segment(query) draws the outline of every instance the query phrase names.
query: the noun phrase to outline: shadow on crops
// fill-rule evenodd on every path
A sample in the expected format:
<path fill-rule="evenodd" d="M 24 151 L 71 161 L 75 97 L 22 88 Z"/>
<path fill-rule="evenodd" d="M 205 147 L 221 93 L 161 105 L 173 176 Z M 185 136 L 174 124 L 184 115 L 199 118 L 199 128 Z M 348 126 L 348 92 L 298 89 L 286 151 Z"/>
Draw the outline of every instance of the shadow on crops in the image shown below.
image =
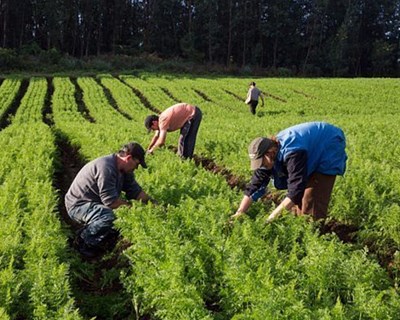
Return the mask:
<path fill-rule="evenodd" d="M 207 102 L 213 102 L 211 98 L 210 98 L 203 92 L 199 90 L 195 89 L 193 89 L 195 93 L 205 100 Z"/>
<path fill-rule="evenodd" d="M 149 101 L 142 92 L 128 83 L 124 80 L 121 80 L 129 87 L 130 87 L 133 92 L 140 100 L 144 106 L 157 114 L 161 113 L 161 111 L 151 104 Z"/>
<path fill-rule="evenodd" d="M 316 99 L 316 97 L 303 92 L 304 91 L 301 91 L 296 89 L 292 89 L 293 91 L 294 92 L 308 98 L 315 99 Z"/>
<path fill-rule="evenodd" d="M 101 86 L 108 102 L 116 111 L 126 118 L 126 119 L 131 120 L 133 119 L 132 116 L 120 109 L 110 90 L 104 86 L 99 78 L 95 78 L 95 80 L 99 86 Z"/>
<path fill-rule="evenodd" d="M 48 77 L 47 79 L 46 77 L 47 84 L 47 88 L 46 95 L 44 101 L 44 107 L 42 111 L 42 116 L 43 122 L 47 124 L 49 126 L 53 126 L 54 124 L 53 118 L 52 115 L 52 109 L 51 105 L 52 101 L 51 101 L 54 91 L 54 87 L 52 81 L 52 79 Z"/>
<path fill-rule="evenodd" d="M 82 115 L 85 119 L 92 123 L 94 123 L 96 122 L 94 118 L 91 116 L 89 111 L 83 101 L 83 94 L 82 90 L 78 84 L 76 78 L 70 78 L 71 81 L 75 88 L 75 100 L 77 104 L 78 108 L 78 110 Z"/>
<path fill-rule="evenodd" d="M 238 100 L 242 102 L 246 101 L 244 100 L 246 99 L 228 90 L 224 89 L 223 89 L 225 92 L 234 97 Z"/>
<path fill-rule="evenodd" d="M 273 116 L 285 113 L 285 111 L 281 110 L 283 111 L 257 111 L 257 117 L 272 116 Z"/>
<path fill-rule="evenodd" d="M 170 98 L 174 101 L 178 103 L 181 101 L 175 97 L 168 89 L 164 87 L 160 87 L 161 90 Z"/>

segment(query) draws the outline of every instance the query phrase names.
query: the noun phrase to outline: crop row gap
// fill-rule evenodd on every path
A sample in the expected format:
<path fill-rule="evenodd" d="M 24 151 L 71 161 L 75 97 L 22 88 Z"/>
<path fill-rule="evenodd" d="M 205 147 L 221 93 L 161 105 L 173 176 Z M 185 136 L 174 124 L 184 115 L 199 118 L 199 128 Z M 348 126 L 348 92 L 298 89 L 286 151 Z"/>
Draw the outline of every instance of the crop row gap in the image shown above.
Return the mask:
<path fill-rule="evenodd" d="M 77 78 L 70 78 L 70 79 L 75 88 L 74 92 L 75 100 L 77 104 L 78 110 L 82 115 L 85 119 L 91 123 L 95 123 L 97 121 L 91 115 L 83 100 L 83 92 L 81 88 L 78 84 L 77 82 Z"/>
<path fill-rule="evenodd" d="M 96 81 L 103 90 L 104 94 L 105 94 L 106 98 L 111 106 L 119 113 L 124 117 L 129 120 L 130 120 L 134 119 L 130 115 L 119 108 L 118 104 L 112 95 L 111 91 L 106 87 L 103 84 L 99 78 L 95 78 Z"/>
<path fill-rule="evenodd" d="M 25 94 L 29 85 L 29 80 L 25 78 L 21 80 L 21 84 L 17 93 L 9 107 L 6 109 L 0 117 L 0 130 L 4 129 L 9 125 L 10 125 L 12 117 L 15 115 L 20 105 L 21 101 Z"/>
<path fill-rule="evenodd" d="M 82 314 L 87 317 L 101 319 L 102 314 L 94 314 L 93 305 L 97 306 L 113 303 L 122 305 L 124 306 L 118 309 L 119 314 L 113 315 L 117 318 L 125 318 L 133 312 L 129 298 L 120 281 L 119 277 L 109 280 L 104 284 L 103 278 L 107 277 L 106 273 L 112 269 L 121 270 L 127 265 L 120 257 L 120 252 L 117 251 L 109 258 L 90 263 L 84 262 L 77 264 L 70 261 L 71 270 L 70 274 L 75 275 L 72 280 L 72 288 L 76 303 Z M 77 174 L 87 161 L 83 159 L 79 152 L 79 148 L 72 145 L 65 134 L 58 129 L 54 129 L 56 139 L 56 143 L 59 167 L 56 168 L 53 182 L 55 189 L 59 190 L 59 198 L 58 207 L 61 222 L 68 225 L 74 235 L 81 226 L 72 221 L 67 213 L 64 202 L 64 197 Z M 82 274 L 85 268 L 91 269 L 93 271 Z M 72 250 L 73 244 L 73 238 L 71 238 L 69 244 Z"/>
<path fill-rule="evenodd" d="M 102 315 L 94 314 L 93 305 L 103 305 L 110 300 L 125 306 L 120 309 L 120 314 L 114 314 L 118 318 L 125 318 L 131 314 L 133 310 L 129 302 L 130 300 L 119 279 L 120 278 L 109 280 L 105 286 L 101 284 L 106 272 L 114 268 L 121 269 L 125 266 L 125 262 L 119 259 L 119 252 L 116 252 L 111 258 L 92 263 L 91 269 L 93 270 L 91 274 L 82 275 L 82 269 L 89 268 L 84 261 L 79 266 L 71 260 L 69 264 L 71 267 L 71 275 L 78 275 L 71 278 L 73 294 L 78 308 L 81 310 L 81 314 L 89 318 L 95 317 L 101 319 Z M 56 154 L 56 168 L 53 179 L 53 185 L 55 190 L 59 190 L 58 210 L 61 223 L 68 225 L 73 234 L 81 227 L 71 219 L 67 213 L 64 202 L 64 197 L 77 174 L 87 161 L 83 158 L 79 152 L 79 148 L 73 146 L 63 132 L 55 128 L 52 115 L 51 98 L 54 92 L 54 87 L 50 78 L 47 78 L 48 88 L 45 100 L 45 105 L 43 111 L 43 120 L 54 132 L 57 151 Z M 70 238 L 69 245 L 72 250 L 73 244 L 73 238 Z M 82 96 L 81 93 L 77 96 Z"/>

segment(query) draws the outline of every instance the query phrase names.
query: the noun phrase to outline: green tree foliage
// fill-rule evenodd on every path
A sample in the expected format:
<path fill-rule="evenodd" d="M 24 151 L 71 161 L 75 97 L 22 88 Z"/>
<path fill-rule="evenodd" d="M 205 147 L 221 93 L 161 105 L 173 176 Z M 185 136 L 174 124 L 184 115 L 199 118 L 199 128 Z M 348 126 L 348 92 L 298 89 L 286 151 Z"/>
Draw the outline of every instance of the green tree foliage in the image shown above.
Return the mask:
<path fill-rule="evenodd" d="M 58 62 L 60 58 L 57 52 L 80 58 L 99 54 L 150 54 L 163 58 L 181 57 L 192 61 L 223 64 L 240 67 L 250 71 L 252 67 L 268 68 L 279 75 L 280 68 L 285 68 L 286 73 L 337 76 L 366 76 L 379 75 L 394 76 L 399 74 L 400 56 L 400 2 L 391 0 L 260 0 L 256 1 L 244 0 L 139 0 L 115 0 L 111 1 L 99 0 L 24 0 L 18 1 L 2 0 L 0 10 L 0 38 L 3 49 L 13 49 L 20 53 L 35 50 L 39 56 L 41 50 L 53 50 L 49 58 L 43 57 L 49 62 Z M 1 56 L 4 64 L 9 67 L 13 54 L 4 51 Z"/>

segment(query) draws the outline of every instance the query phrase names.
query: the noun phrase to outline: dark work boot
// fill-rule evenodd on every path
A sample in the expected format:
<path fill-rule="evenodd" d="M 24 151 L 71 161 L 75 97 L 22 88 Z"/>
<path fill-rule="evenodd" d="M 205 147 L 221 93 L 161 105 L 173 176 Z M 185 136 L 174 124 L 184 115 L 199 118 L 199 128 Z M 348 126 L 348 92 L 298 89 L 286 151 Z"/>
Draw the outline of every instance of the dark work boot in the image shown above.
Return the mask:
<path fill-rule="evenodd" d="M 84 257 L 90 259 L 95 258 L 99 256 L 103 253 L 99 248 L 91 246 L 85 243 L 83 239 L 79 236 L 77 236 L 75 240 L 74 246 L 77 251 Z"/>
<path fill-rule="evenodd" d="M 120 240 L 120 236 L 119 232 L 113 229 L 107 235 L 99 245 L 103 250 L 108 251 L 112 251 L 116 245 L 119 240 Z"/>

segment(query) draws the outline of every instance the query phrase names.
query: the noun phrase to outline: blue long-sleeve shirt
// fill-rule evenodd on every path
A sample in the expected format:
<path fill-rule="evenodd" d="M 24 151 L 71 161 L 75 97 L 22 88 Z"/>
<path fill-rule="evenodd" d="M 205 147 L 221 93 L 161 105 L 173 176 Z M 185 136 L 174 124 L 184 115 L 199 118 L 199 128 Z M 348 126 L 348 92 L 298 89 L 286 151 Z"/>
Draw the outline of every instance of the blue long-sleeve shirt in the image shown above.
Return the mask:
<path fill-rule="evenodd" d="M 254 171 L 253 175 L 250 182 L 245 189 L 245 194 L 249 196 L 254 202 L 266 193 L 268 183 L 272 177 L 276 189 L 288 189 L 287 196 L 296 204 L 300 204 L 309 178 L 313 173 L 317 172 L 328 175 L 343 175 L 345 171 L 347 156 L 345 152 L 345 137 L 343 131 L 339 128 L 324 122 L 310 122 L 291 127 L 280 132 L 277 136 L 279 143 L 279 149 L 275 160 L 274 167 L 270 170 L 262 167 Z"/>

